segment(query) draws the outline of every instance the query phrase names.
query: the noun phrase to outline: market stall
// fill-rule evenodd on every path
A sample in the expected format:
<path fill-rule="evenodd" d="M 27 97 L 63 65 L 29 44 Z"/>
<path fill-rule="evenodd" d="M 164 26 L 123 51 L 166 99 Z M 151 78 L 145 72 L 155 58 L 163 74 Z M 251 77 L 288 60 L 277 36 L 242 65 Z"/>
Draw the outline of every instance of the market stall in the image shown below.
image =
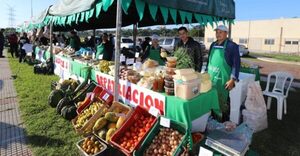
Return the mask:
<path fill-rule="evenodd" d="M 170 150 L 168 155 L 173 155 L 175 151 L 181 151 L 186 145 L 193 146 L 193 140 L 191 135 L 192 121 L 212 111 L 220 114 L 217 96 L 215 88 L 200 88 L 209 82 L 199 82 L 205 80 L 210 80 L 206 76 L 200 75 L 191 69 L 175 69 L 173 58 L 171 56 L 167 57 L 168 62 L 165 67 L 156 65 L 150 60 L 145 68 L 139 69 L 141 65 L 133 59 L 119 57 L 120 49 L 119 45 L 120 27 L 138 23 L 138 26 L 147 26 L 161 24 L 173 24 L 198 23 L 204 26 L 208 24 L 212 26 L 217 22 L 221 21 L 231 23 L 234 18 L 234 1 L 219 2 L 215 0 L 207 2 L 197 1 L 178 1 L 170 2 L 151 0 L 124 0 L 116 2 L 115 0 L 101 0 L 97 1 L 91 0 L 79 1 L 72 1 L 72 4 L 67 5 L 61 1 L 50 8 L 42 23 L 48 25 L 52 25 L 54 30 L 84 30 L 102 28 L 118 28 L 117 37 L 116 55 L 115 62 L 105 62 L 94 59 L 90 53 L 78 54 L 74 51 L 70 51 L 70 53 L 60 52 L 56 52 L 53 56 L 55 64 L 55 73 L 65 80 L 73 74 L 86 79 L 90 79 L 97 83 L 93 87 L 85 85 L 87 89 L 77 94 L 76 89 L 70 94 L 70 86 L 63 92 L 71 101 L 66 100 L 62 95 L 57 107 L 66 114 L 70 113 L 71 117 L 68 115 L 62 115 L 66 118 L 74 118 L 72 122 L 76 131 L 81 135 L 85 133 L 89 134 L 94 133 L 98 138 L 103 139 L 97 131 L 105 127 L 106 131 L 105 142 L 109 145 L 119 148 L 123 153 L 131 155 L 138 149 L 138 145 L 149 146 L 146 142 L 153 139 L 157 132 L 157 127 L 161 126 L 166 127 L 165 133 L 170 131 L 170 127 L 173 128 L 173 123 L 183 127 L 175 126 L 176 134 L 180 134 L 176 141 Z M 132 114 L 115 109 L 112 98 L 114 98 L 116 102 L 121 101 L 125 104 L 132 106 L 136 108 Z M 84 146 L 88 142 L 85 140 L 78 143 L 79 149 L 89 154 L 95 154 L 106 148 L 105 146 L 94 147 L 92 151 Z M 121 126 L 115 127 L 123 115 L 126 114 L 126 122 Z M 99 144 L 95 138 L 90 137 L 85 138 L 93 144 Z M 136 132 L 136 128 L 142 129 L 137 136 L 132 136 L 131 133 Z M 87 71 L 84 71 L 85 68 L 92 68 L 90 78 Z M 75 109 L 69 104 L 76 105 L 76 116 L 72 116 Z M 133 137 L 129 146 L 124 137 L 128 139 Z M 119 70 L 120 62 L 127 64 Z M 187 79 L 188 75 L 193 75 L 195 79 Z M 141 117 L 146 118 L 146 122 L 137 119 Z M 132 123 L 136 121 L 140 123 L 140 127 Z M 72 84 L 73 81 L 66 80 L 63 82 Z M 148 154 L 155 151 L 147 150 Z M 53 92 L 60 94 L 58 90 Z M 127 136 L 129 129 L 130 131 L 129 136 Z M 79 3 L 81 7 L 76 7 Z M 122 16 L 120 16 L 120 7 L 121 11 Z M 69 108 L 61 109 L 67 106 Z M 147 71 L 142 75 L 143 71 Z M 193 7 L 196 5 L 200 7 Z"/>

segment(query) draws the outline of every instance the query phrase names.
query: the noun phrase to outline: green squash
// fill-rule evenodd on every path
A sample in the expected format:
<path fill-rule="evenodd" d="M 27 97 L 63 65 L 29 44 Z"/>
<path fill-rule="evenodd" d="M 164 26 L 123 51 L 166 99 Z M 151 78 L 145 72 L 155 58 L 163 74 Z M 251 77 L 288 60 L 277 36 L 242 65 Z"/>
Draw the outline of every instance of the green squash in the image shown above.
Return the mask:
<path fill-rule="evenodd" d="M 76 108 L 77 109 L 75 106 L 66 105 L 68 106 L 64 106 L 61 111 L 61 113 L 62 117 L 68 120 L 72 120 L 73 119 L 77 116 Z"/>
<path fill-rule="evenodd" d="M 64 92 L 61 90 L 55 90 L 51 91 L 51 92 L 48 98 L 48 104 L 52 107 L 56 107 L 59 102 L 64 96 Z"/>
<path fill-rule="evenodd" d="M 68 105 L 72 105 L 72 101 L 67 97 L 65 97 L 61 99 L 58 104 L 56 108 L 57 113 L 60 114 L 61 114 L 61 111 L 63 107 Z"/>

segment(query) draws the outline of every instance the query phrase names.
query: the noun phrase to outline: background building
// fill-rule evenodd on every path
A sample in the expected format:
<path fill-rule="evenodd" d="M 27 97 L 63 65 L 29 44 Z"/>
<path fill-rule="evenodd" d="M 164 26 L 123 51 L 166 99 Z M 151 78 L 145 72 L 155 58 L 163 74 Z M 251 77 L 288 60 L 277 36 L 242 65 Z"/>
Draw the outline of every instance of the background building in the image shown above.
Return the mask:
<path fill-rule="evenodd" d="M 267 20 L 243 21 L 236 21 L 232 28 L 232 38 L 234 42 L 245 45 L 249 50 L 251 52 L 273 52 L 290 53 L 294 53 L 299 54 L 300 52 L 299 44 L 300 40 L 300 18 L 293 18 L 285 19 L 281 19 Z M 211 27 L 207 27 L 205 31 L 205 39 L 204 41 L 207 48 L 212 42 L 216 40 L 215 33 Z"/>

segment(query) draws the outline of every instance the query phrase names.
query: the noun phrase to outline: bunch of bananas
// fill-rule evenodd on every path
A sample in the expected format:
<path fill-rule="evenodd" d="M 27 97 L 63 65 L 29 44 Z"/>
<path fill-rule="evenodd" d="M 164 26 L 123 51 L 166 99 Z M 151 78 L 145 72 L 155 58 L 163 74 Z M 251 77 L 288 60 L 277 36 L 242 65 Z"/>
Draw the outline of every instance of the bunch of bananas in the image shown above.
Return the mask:
<path fill-rule="evenodd" d="M 78 115 L 78 117 L 76 121 L 75 128 L 77 129 L 82 128 L 89 119 L 103 106 L 103 104 L 98 102 L 96 102 L 92 103 L 89 107 L 90 108 L 85 109 L 82 113 Z"/>

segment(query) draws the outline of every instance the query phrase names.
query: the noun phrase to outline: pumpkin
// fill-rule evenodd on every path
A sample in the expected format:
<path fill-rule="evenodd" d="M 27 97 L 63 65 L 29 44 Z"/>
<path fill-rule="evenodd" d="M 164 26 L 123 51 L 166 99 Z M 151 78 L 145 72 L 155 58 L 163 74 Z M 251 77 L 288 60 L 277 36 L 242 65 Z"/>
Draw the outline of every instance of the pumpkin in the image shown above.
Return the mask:
<path fill-rule="evenodd" d="M 61 111 L 61 113 L 62 117 L 68 120 L 72 120 L 73 119 L 77 116 L 76 108 L 77 109 L 75 106 L 66 105 L 68 106 L 64 106 Z"/>
<path fill-rule="evenodd" d="M 51 91 L 51 92 L 48 98 L 48 104 L 52 107 L 56 107 L 59 102 L 64 96 L 64 92 L 61 90 L 55 90 Z"/>
<path fill-rule="evenodd" d="M 58 114 L 61 114 L 61 111 L 63 107 L 68 105 L 72 105 L 72 101 L 67 97 L 63 97 L 65 98 L 62 98 L 59 102 L 56 107 L 56 110 Z"/>

